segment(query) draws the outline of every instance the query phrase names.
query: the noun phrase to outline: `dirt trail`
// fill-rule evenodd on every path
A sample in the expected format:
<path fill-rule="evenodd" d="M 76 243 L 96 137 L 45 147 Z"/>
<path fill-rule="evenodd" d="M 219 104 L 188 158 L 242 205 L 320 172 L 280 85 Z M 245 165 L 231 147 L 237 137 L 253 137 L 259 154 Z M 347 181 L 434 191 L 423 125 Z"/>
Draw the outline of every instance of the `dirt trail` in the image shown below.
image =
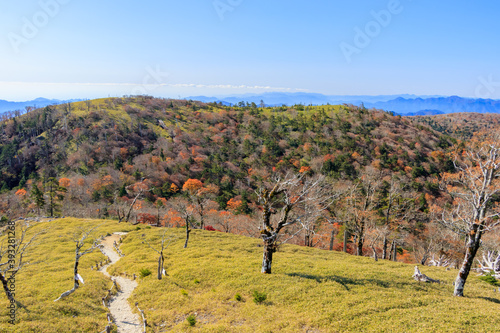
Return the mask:
<path fill-rule="evenodd" d="M 114 240 L 118 243 L 121 234 L 122 235 L 126 233 L 114 233 L 114 234 L 105 238 L 101 243 L 104 246 L 102 250 L 104 254 L 108 256 L 111 261 L 111 263 L 102 267 L 99 271 L 100 271 L 105 275 L 116 281 L 120 289 L 117 295 L 112 298 L 109 303 L 109 310 L 113 317 L 118 328 L 118 333 L 142 333 L 142 326 L 140 321 L 138 315 L 134 314 L 127 300 L 131 295 L 133 291 L 137 286 L 137 282 L 129 279 L 117 276 L 111 277 L 107 271 L 107 267 L 117 262 L 121 258 L 114 249 L 113 244 Z"/>

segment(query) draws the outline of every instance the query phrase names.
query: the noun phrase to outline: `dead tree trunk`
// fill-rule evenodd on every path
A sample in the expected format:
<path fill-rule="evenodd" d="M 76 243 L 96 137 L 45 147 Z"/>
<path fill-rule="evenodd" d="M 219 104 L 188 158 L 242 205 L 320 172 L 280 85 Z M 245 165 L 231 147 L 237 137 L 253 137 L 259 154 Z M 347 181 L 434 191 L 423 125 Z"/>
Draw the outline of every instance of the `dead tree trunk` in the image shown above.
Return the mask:
<path fill-rule="evenodd" d="M 416 281 L 424 282 L 439 283 L 441 281 L 430 278 L 424 274 L 420 272 L 418 266 L 415 266 L 415 269 L 413 277 Z"/>
<path fill-rule="evenodd" d="M 392 261 L 397 262 L 397 245 L 395 241 L 393 241 L 392 244 Z"/>
<path fill-rule="evenodd" d="M 131 213 L 135 204 L 135 203 L 140 196 L 143 192 L 143 190 L 141 189 L 134 199 L 129 208 L 125 221 L 128 222 L 130 218 Z"/>
<path fill-rule="evenodd" d="M 382 255 L 382 259 L 387 259 L 387 251 L 388 241 L 386 236 L 384 236 L 383 243 Z"/>
<path fill-rule="evenodd" d="M 378 261 L 378 257 L 377 252 L 374 246 L 372 245 L 373 256 L 375 261 Z"/>
<path fill-rule="evenodd" d="M 362 256 L 363 254 L 363 250 L 364 236 L 359 235 L 361 236 L 357 237 L 357 244 L 356 249 L 357 247 L 356 254 L 358 256 Z"/>
<path fill-rule="evenodd" d="M 83 278 L 78 274 L 78 270 L 79 262 L 80 258 L 87 254 L 91 252 L 100 246 L 98 243 L 99 240 L 95 240 L 92 246 L 85 251 L 81 252 L 81 250 L 85 244 L 85 240 L 89 237 L 90 233 L 100 226 L 96 226 L 89 231 L 88 232 L 84 232 L 80 240 L 75 240 L 76 244 L 75 256 L 74 273 L 73 279 L 74 283 L 73 288 L 61 294 L 61 296 L 54 301 L 57 301 L 61 299 L 70 295 L 78 289 L 81 281 L 83 284 Z"/>
<path fill-rule="evenodd" d="M 332 251 L 333 251 L 334 242 L 335 234 L 335 228 L 332 228 L 332 231 L 330 237 L 329 250 Z"/>
<path fill-rule="evenodd" d="M 348 234 L 347 230 L 344 230 L 343 245 L 343 252 L 346 253 L 347 253 L 347 246 Z"/>
<path fill-rule="evenodd" d="M 157 274 L 158 280 L 160 280 L 162 279 L 163 269 L 164 258 L 163 255 L 163 251 L 161 251 L 160 254 L 158 261 L 158 276 Z"/>
<path fill-rule="evenodd" d="M 189 227 L 189 223 L 190 222 L 186 221 L 186 238 L 184 246 L 184 248 L 187 248 L 189 239 L 189 235 L 191 231 L 191 229 Z"/>
<path fill-rule="evenodd" d="M 11 304 L 15 304 L 15 302 L 16 302 L 14 297 L 12 294 L 8 285 L 8 279 L 4 278 L 6 277 L 0 273 L 0 280 L 2 283 L 5 293 Z M 15 274 L 14 272 L 13 274 Z"/>
<path fill-rule="evenodd" d="M 171 242 L 174 238 L 173 236 L 166 238 L 165 239 L 166 231 L 165 229 L 162 236 L 161 247 L 159 250 L 153 247 L 145 237 L 145 235 L 142 235 L 143 239 L 143 243 L 145 243 L 153 250 L 159 255 L 158 261 L 157 276 L 158 280 L 162 280 L 162 275 L 168 276 L 164 268 L 164 251 L 166 247 L 168 247 Z M 166 241 L 168 241 L 167 245 Z"/>
<path fill-rule="evenodd" d="M 264 241 L 264 246 L 263 257 L 261 273 L 267 274 L 271 274 L 272 272 L 271 266 L 272 264 L 273 254 L 275 251 L 275 246 L 273 241 Z"/>
<path fill-rule="evenodd" d="M 481 231 L 473 229 L 469 237 L 469 241 L 467 245 L 466 253 L 460 270 L 455 281 L 454 296 L 458 296 L 463 297 L 464 295 L 463 293 L 464 287 L 474 261 L 474 259 L 480 246 Z"/>

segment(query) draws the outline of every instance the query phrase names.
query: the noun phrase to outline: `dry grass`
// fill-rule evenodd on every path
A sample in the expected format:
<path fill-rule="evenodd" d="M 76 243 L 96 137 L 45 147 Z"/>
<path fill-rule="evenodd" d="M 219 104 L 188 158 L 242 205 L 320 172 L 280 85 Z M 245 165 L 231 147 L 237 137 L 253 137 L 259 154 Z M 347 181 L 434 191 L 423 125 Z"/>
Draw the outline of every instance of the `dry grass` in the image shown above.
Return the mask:
<path fill-rule="evenodd" d="M 167 234 L 177 237 L 165 251 L 165 267 L 169 276 L 160 281 L 156 279 L 157 254 L 142 243 L 142 234 L 154 245 L 159 243 L 163 229 L 145 228 L 138 230 L 128 225 L 109 222 L 99 228 L 102 233 L 132 230 L 123 240 L 121 250 L 126 256 L 107 270 L 113 274 L 127 273 L 139 275 L 140 269 L 149 268 L 153 274 L 139 280 L 139 285 L 132 296 L 131 303 L 138 302 L 148 318 L 148 332 L 402 332 L 496 332 L 500 316 L 500 297 L 493 291 L 493 287 L 471 275 L 466 286 L 466 298 L 452 297 L 452 283 L 457 272 L 425 267 L 421 270 L 431 277 L 442 280 L 444 284 L 425 284 L 412 281 L 413 265 L 354 257 L 346 254 L 288 245 L 275 254 L 272 275 L 261 275 L 260 268 L 262 249 L 259 240 L 216 232 L 196 230 L 192 232 L 188 249 L 182 249 L 184 233 L 182 229 L 168 229 Z M 43 262 L 28 268 L 19 277 L 18 299 L 25 304 L 30 312 L 18 310 L 19 323 L 13 331 L 6 322 L 5 315 L 6 300 L 0 302 L 2 319 L 0 331 L 32 332 L 100 332 L 104 327 L 106 310 L 98 302 L 111 283 L 103 275 L 88 268 L 93 262 L 103 257 L 99 252 L 83 258 L 82 275 L 86 280 L 85 285 L 66 300 L 54 303 L 54 299 L 71 287 L 71 274 L 74 246 L 71 240 L 73 225 L 87 223 L 95 225 L 100 221 L 85 222 L 71 218 L 50 223 L 53 229 L 33 251 Z M 266 292 L 267 298 L 261 305 L 253 302 L 253 291 Z M 186 320 L 189 315 L 195 315 L 196 323 L 192 328 Z M 236 301 L 235 294 L 240 294 L 244 300 Z"/>

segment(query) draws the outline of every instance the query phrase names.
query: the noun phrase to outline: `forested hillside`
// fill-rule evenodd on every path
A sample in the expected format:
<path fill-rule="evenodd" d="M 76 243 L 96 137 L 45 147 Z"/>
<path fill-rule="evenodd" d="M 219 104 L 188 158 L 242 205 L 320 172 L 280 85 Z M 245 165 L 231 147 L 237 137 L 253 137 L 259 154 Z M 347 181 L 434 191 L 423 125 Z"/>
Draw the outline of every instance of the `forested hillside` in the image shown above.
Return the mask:
<path fill-rule="evenodd" d="M 435 130 L 444 134 L 457 138 L 466 140 L 471 138 L 475 132 L 486 131 L 498 131 L 500 128 L 500 114 L 486 113 L 488 114 L 472 113 L 458 113 L 454 114 L 450 114 L 431 116 L 420 116 L 412 117 L 418 122 L 431 127 Z"/>
<path fill-rule="evenodd" d="M 457 264 L 463 250 L 461 236 L 442 227 L 433 216 L 436 208 L 453 202 L 439 187 L 441 175 L 455 171 L 450 147 L 458 143 L 450 131 L 437 132 L 417 118 L 394 116 L 390 113 L 347 105 L 263 107 L 242 102 L 233 107 L 183 100 L 160 99 L 140 96 L 124 98 L 111 98 L 45 107 L 0 123 L 0 214 L 7 218 L 23 215 L 39 215 L 108 218 L 165 226 L 191 226 L 259 237 L 259 222 L 264 208 L 257 193 L 281 176 L 294 175 L 310 178 L 325 177 L 332 192 L 330 205 L 309 220 L 300 218 L 283 233 L 293 243 L 366 255 L 376 254 L 381 257 L 408 262 L 426 262 L 432 258 Z"/>

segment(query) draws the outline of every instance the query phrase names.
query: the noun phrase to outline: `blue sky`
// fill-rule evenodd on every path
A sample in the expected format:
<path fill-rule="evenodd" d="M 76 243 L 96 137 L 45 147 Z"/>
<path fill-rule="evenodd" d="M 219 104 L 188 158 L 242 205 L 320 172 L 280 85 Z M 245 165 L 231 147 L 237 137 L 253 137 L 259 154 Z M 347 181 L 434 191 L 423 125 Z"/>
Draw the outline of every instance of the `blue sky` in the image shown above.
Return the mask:
<path fill-rule="evenodd" d="M 462 0 L 369 0 L 349 1 L 327 0 L 307 1 L 289 0 L 168 0 L 158 1 L 36 0 L 4 1 L 0 13 L 0 100 L 27 100 L 42 96 L 49 98 L 90 98 L 144 93 L 155 96 L 172 97 L 195 95 L 227 95 L 270 91 L 293 92 L 312 92 L 340 95 L 416 94 L 421 95 L 451 95 L 500 99 L 500 72 L 499 59 L 500 3 L 492 1 L 475 2 Z"/>

